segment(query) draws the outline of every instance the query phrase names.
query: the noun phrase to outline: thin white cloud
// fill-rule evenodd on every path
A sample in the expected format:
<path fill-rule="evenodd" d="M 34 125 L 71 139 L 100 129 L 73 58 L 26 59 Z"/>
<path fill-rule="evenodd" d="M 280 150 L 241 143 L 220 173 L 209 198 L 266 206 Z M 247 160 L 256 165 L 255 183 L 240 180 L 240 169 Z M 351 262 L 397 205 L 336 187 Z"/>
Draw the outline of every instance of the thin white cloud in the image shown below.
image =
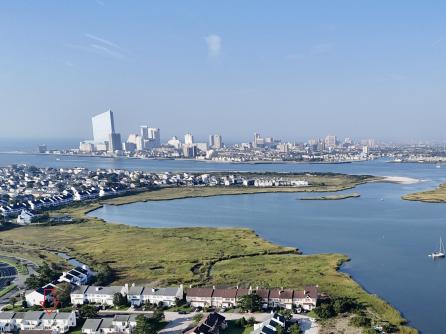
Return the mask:
<path fill-rule="evenodd" d="M 113 58 L 123 59 L 125 56 L 121 53 L 101 45 L 95 44 L 91 44 L 90 47 L 98 51 L 110 56 L 115 57 Z"/>
<path fill-rule="evenodd" d="M 220 36 L 215 34 L 212 34 L 205 37 L 205 41 L 207 45 L 208 51 L 209 56 L 216 57 L 220 56 L 222 49 L 222 40 Z"/>
<path fill-rule="evenodd" d="M 122 51 L 122 48 L 118 45 L 117 44 L 106 39 L 101 37 L 99 37 L 89 33 L 86 33 L 85 36 L 90 39 L 92 40 L 106 45 L 117 49 L 121 49 Z"/>

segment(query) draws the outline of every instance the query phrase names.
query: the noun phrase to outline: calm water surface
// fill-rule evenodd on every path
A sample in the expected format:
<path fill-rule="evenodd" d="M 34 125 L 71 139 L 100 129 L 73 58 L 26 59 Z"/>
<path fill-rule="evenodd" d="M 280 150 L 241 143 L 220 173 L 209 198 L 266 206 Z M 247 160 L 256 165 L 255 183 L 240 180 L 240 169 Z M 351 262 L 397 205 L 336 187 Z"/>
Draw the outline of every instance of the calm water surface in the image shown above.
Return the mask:
<path fill-rule="evenodd" d="M 393 164 L 382 161 L 336 165 L 293 164 L 273 165 L 221 164 L 187 161 L 161 161 L 63 157 L 31 155 L 10 155 L 0 154 L 0 166 L 16 163 L 27 163 L 42 166 L 65 167 L 82 166 L 92 168 L 117 168 L 140 169 L 151 171 L 259 170 L 266 171 L 326 171 L 359 174 L 405 176 L 423 179 L 424 182 L 413 185 L 381 184 L 368 184 L 360 186 L 355 190 L 361 194 L 361 198 L 338 201 L 298 201 L 303 194 L 264 194 L 185 199 L 172 201 L 137 203 L 121 206 L 107 206 L 90 214 L 112 222 L 148 227 L 209 226 L 238 226 L 252 228 L 263 237 L 275 243 L 299 248 L 305 253 L 336 252 L 347 254 L 352 260 L 342 269 L 350 274 L 369 291 L 379 295 L 403 312 L 413 325 L 426 333 L 440 334 L 445 333 L 446 303 L 446 260 L 433 261 L 426 255 L 437 247 L 439 236 L 446 238 L 446 205 L 401 201 L 400 195 L 433 187 L 446 179 L 446 166 L 436 169 L 434 165 L 412 164 Z"/>

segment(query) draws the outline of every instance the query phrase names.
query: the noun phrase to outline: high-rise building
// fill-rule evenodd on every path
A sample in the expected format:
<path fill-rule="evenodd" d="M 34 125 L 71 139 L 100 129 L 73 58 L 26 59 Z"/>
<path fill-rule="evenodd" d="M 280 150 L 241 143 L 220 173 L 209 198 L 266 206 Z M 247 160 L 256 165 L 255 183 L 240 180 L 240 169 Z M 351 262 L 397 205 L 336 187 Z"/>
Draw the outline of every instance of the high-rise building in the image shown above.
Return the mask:
<path fill-rule="evenodd" d="M 105 112 L 92 117 L 92 121 L 93 133 L 94 142 L 105 142 L 109 140 L 109 135 L 115 133 L 114 122 L 113 111 L 109 110 Z"/>
<path fill-rule="evenodd" d="M 148 126 L 140 126 L 140 133 L 141 137 L 145 140 L 149 139 L 149 130 Z"/>
<path fill-rule="evenodd" d="M 168 140 L 167 144 L 170 146 L 175 147 L 173 148 L 180 149 L 181 147 L 181 141 L 175 136 L 173 137 L 169 140 Z"/>
<path fill-rule="evenodd" d="M 45 153 L 47 150 L 47 145 L 43 144 L 42 145 L 38 145 L 38 152 L 41 153 Z"/>
<path fill-rule="evenodd" d="M 191 133 L 187 133 L 186 135 L 185 133 L 184 140 L 184 144 L 187 145 L 193 145 L 193 135 Z"/>
<path fill-rule="evenodd" d="M 160 129 L 158 128 L 148 128 L 148 139 L 152 141 L 153 142 L 152 145 L 154 148 L 157 148 L 161 146 L 160 137 Z"/>
<path fill-rule="evenodd" d="M 325 139 L 325 146 L 328 147 L 336 147 L 337 141 L 336 136 L 332 135 L 327 135 Z"/>
<path fill-rule="evenodd" d="M 111 133 L 109 134 L 108 145 L 108 151 L 110 152 L 114 152 L 122 149 L 121 137 L 119 133 Z"/>
<path fill-rule="evenodd" d="M 214 134 L 216 135 L 210 135 L 209 138 L 209 146 L 212 148 L 218 149 L 222 148 L 223 144 L 222 143 L 222 136 L 218 134 Z"/>

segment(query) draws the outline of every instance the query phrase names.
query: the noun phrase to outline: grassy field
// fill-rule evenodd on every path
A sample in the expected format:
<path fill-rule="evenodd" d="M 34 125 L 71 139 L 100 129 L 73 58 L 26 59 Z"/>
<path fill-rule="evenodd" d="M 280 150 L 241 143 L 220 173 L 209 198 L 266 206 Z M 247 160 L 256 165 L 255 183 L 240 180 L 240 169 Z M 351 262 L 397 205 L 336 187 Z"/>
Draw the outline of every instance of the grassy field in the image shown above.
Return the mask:
<path fill-rule="evenodd" d="M 446 203 L 446 184 L 442 184 L 435 189 L 427 191 L 408 194 L 401 197 L 405 200 L 418 201 L 434 203 Z"/>
<path fill-rule="evenodd" d="M 116 284 L 127 283 L 150 283 L 162 285 L 190 284 L 195 285 L 243 285 L 300 288 L 307 284 L 318 284 L 322 291 L 334 295 L 355 297 L 368 306 L 369 310 L 377 319 L 390 322 L 401 326 L 405 321 L 398 312 L 379 298 L 368 294 L 357 284 L 346 275 L 337 271 L 340 264 L 347 259 L 341 254 L 326 254 L 306 256 L 300 255 L 296 249 L 276 245 L 262 239 L 251 230 L 239 228 L 141 228 L 106 223 L 98 219 L 86 217 L 85 213 L 100 207 L 104 203 L 118 205 L 144 200 L 167 200 L 181 198 L 278 191 L 300 191 L 300 188 L 242 188 L 204 187 L 202 188 L 171 188 L 144 192 L 133 195 L 64 208 L 51 214 L 69 214 L 82 223 L 53 226 L 30 226 L 7 229 L 0 232 L 0 253 L 19 254 L 38 263 L 44 261 L 63 263 L 62 259 L 53 254 L 57 251 L 65 252 L 81 261 L 93 266 L 106 263 L 117 273 Z M 305 191 L 333 191 L 347 189 L 370 179 L 360 177 L 338 176 L 332 179 L 328 176 L 321 176 L 319 185 Z"/>
<path fill-rule="evenodd" d="M 356 198 L 360 197 L 360 194 L 355 192 L 353 193 L 345 194 L 331 195 L 314 197 L 308 196 L 310 197 L 304 197 L 298 199 L 302 200 L 340 200 L 352 198 Z"/>

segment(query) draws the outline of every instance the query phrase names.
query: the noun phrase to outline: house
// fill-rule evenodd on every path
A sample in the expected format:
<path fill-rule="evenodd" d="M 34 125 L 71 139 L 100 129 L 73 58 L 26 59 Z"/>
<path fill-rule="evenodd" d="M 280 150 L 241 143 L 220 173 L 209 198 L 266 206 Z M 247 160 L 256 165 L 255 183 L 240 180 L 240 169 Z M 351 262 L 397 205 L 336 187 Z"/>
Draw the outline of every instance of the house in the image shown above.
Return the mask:
<path fill-rule="evenodd" d="M 128 302 L 133 306 L 139 307 L 140 306 L 144 304 L 145 302 L 143 299 L 143 292 L 145 288 L 141 286 L 135 286 L 133 283 L 131 287 L 127 287 L 127 294 L 126 292 Z M 148 301 L 148 296 L 147 299 Z"/>
<path fill-rule="evenodd" d="M 15 321 L 14 316 L 15 318 L 15 312 L 0 312 L 0 332 L 10 332 L 15 331 L 16 327 L 15 326 Z"/>
<path fill-rule="evenodd" d="M 103 319 L 87 319 L 84 324 L 81 330 L 82 333 L 85 334 L 94 334 L 99 333 L 100 327 L 102 320 Z"/>
<path fill-rule="evenodd" d="M 31 224 L 37 217 L 37 215 L 25 209 L 21 211 L 16 220 L 18 222 L 16 223 L 22 225 Z"/>
<path fill-rule="evenodd" d="M 71 304 L 76 305 L 81 305 L 89 301 L 86 298 L 86 292 L 89 287 L 88 285 L 82 285 L 76 287 L 71 291 L 70 296 Z"/>
<path fill-rule="evenodd" d="M 265 309 L 269 307 L 269 302 L 270 290 L 268 289 L 260 289 L 258 287 L 255 293 L 259 296 L 261 297 L 262 301 L 261 300 L 262 306 L 262 308 Z"/>
<path fill-rule="evenodd" d="M 212 297 L 214 289 L 212 288 L 191 288 L 187 290 L 186 299 L 186 301 L 193 307 L 208 307 L 212 305 Z"/>
<path fill-rule="evenodd" d="M 91 319 L 87 319 L 84 324 L 81 330 L 82 334 L 99 334 L 120 333 L 131 334 L 136 326 L 136 319 L 137 315 L 122 315 L 116 314 L 113 318 Z"/>
<path fill-rule="evenodd" d="M 280 307 L 281 307 L 281 302 L 280 295 L 282 290 L 280 289 L 271 289 L 269 295 L 269 307 L 273 308 Z"/>
<path fill-rule="evenodd" d="M 318 287 L 316 286 L 307 286 L 302 290 L 298 291 L 294 291 L 293 303 L 296 307 L 301 308 L 304 310 L 309 311 L 313 310 L 316 306 L 317 305 L 318 293 Z"/>
<path fill-rule="evenodd" d="M 219 288 L 215 289 L 212 296 L 212 304 L 210 304 L 214 307 L 221 308 L 230 308 L 236 306 L 236 304 L 237 288 L 220 289 Z"/>
<path fill-rule="evenodd" d="M 29 312 L 24 312 L 23 317 L 23 319 L 20 325 L 20 329 L 23 330 L 30 330 L 39 329 L 41 326 L 41 318 L 43 317 L 44 313 L 45 312 L 39 311 L 31 311 Z"/>
<path fill-rule="evenodd" d="M 287 324 L 285 318 L 281 315 L 280 315 L 276 313 L 269 315 L 267 319 L 264 321 L 260 323 L 254 324 L 254 330 L 250 333 L 253 334 L 276 334 L 277 332 L 277 327 L 279 326 L 283 328 L 283 332 L 287 332 L 286 331 Z"/>
<path fill-rule="evenodd" d="M 228 327 L 226 322 L 225 317 L 215 312 L 211 312 L 208 316 L 204 318 L 198 323 L 196 327 L 195 327 L 184 334 L 219 334 L 221 329 L 222 330 Z"/>
<path fill-rule="evenodd" d="M 70 295 L 71 303 L 75 305 L 80 305 L 86 303 L 90 303 L 113 306 L 113 298 L 116 293 L 120 293 L 124 295 L 124 287 L 120 286 L 110 286 L 106 287 L 98 286 L 90 286 L 86 287 L 82 285 L 73 290 Z"/>
<path fill-rule="evenodd" d="M 142 301 L 145 303 L 149 302 L 149 303 L 158 305 L 169 306 L 173 306 L 177 304 L 177 300 L 183 300 L 184 296 L 184 289 L 182 284 L 178 287 L 157 288 L 151 287 L 145 287 L 142 293 Z"/>
<path fill-rule="evenodd" d="M 45 312 L 41 319 L 42 326 L 44 330 L 51 330 L 58 333 L 64 333 L 68 332 L 71 327 L 76 327 L 76 319 L 75 312 L 73 311 L 71 312 L 55 312 L 47 313 Z"/>
<path fill-rule="evenodd" d="M 293 307 L 293 297 L 294 291 L 291 289 L 280 290 L 280 299 L 279 297 L 280 303 L 280 307 L 282 307 L 288 309 L 292 309 Z"/>
<path fill-rule="evenodd" d="M 62 276 L 60 277 L 58 281 L 61 282 L 67 282 L 73 285 L 79 286 L 87 284 L 91 278 L 92 274 L 91 270 L 85 265 L 81 266 L 83 267 L 77 267 L 68 271 L 69 272 L 63 272 Z"/>

